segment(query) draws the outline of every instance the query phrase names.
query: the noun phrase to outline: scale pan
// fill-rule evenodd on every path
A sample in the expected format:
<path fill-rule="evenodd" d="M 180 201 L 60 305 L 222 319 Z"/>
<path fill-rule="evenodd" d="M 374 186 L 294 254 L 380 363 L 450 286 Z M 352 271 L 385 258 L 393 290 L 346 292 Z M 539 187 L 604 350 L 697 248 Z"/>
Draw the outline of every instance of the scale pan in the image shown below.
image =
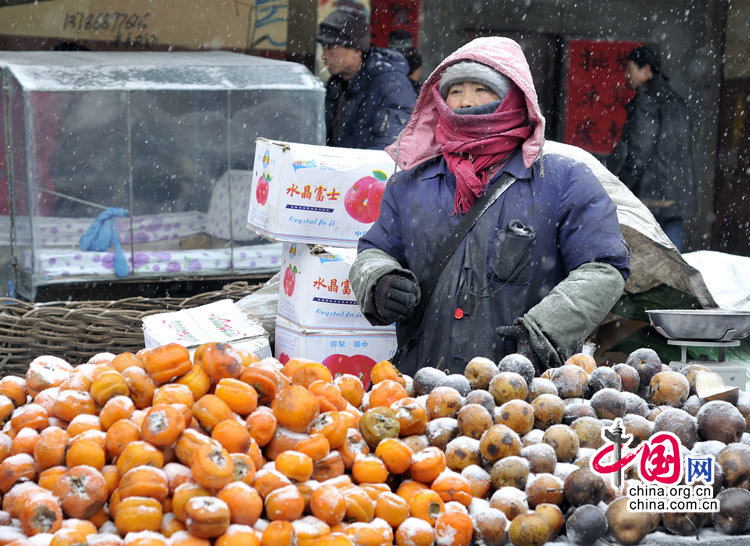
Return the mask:
<path fill-rule="evenodd" d="M 750 334 L 750 312 L 719 309 L 673 310 L 645 310 L 648 314 L 652 325 L 660 334 L 669 339 L 682 340 L 715 341 L 730 341 L 743 339 Z"/>

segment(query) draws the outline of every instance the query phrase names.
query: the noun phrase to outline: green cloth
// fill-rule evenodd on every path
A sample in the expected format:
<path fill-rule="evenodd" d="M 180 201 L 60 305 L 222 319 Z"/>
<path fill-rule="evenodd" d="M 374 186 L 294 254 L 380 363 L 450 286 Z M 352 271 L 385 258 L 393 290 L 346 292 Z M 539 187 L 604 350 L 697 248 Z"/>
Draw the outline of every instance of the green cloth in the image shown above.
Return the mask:
<path fill-rule="evenodd" d="M 623 294 L 612 309 L 612 313 L 629 319 L 650 322 L 646 310 L 657 309 L 700 309 L 701 305 L 696 298 L 690 295 L 665 284 L 660 284 L 647 291 L 635 294 Z"/>

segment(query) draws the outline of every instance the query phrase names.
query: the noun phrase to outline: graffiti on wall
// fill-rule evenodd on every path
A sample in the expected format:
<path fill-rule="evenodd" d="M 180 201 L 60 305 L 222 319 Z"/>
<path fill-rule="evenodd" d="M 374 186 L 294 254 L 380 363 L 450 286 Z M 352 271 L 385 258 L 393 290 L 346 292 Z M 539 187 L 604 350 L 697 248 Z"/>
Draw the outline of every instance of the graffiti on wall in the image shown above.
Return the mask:
<path fill-rule="evenodd" d="M 158 44 L 158 37 L 153 32 L 149 32 L 149 19 L 151 15 L 151 11 L 139 12 L 99 11 L 94 13 L 81 11 L 65 12 L 61 30 L 63 35 L 70 31 L 74 31 L 78 35 L 95 31 L 108 38 L 114 45 L 125 44 L 131 44 L 148 47 L 152 47 Z"/>
<path fill-rule="evenodd" d="M 285 49 L 287 41 L 288 0 L 256 0 L 251 5 L 249 14 L 248 29 L 248 37 L 246 43 L 246 49 Z"/>

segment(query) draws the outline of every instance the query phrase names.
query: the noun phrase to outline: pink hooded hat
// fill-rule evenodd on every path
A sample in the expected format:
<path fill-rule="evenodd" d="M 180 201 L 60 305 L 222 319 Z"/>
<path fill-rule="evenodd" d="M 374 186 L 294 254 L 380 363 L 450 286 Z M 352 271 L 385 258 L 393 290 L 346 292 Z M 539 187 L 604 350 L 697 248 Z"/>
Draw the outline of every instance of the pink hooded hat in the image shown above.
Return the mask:
<path fill-rule="evenodd" d="M 528 120 L 533 130 L 531 135 L 522 145 L 524 164 L 528 169 L 541 154 L 544 138 L 544 126 L 545 122 L 538 105 L 537 97 L 529 67 L 524 54 L 516 41 L 502 37 L 482 37 L 474 40 L 460 48 L 443 60 L 440 64 L 430 75 L 423 86 L 411 116 L 396 142 L 385 149 L 403 171 L 410 169 L 426 160 L 442 155 L 441 146 L 436 140 L 434 131 L 439 119 L 439 113 L 432 90 L 439 80 L 443 71 L 449 66 L 459 62 L 469 60 L 482 63 L 507 76 L 523 91 L 528 111 Z"/>

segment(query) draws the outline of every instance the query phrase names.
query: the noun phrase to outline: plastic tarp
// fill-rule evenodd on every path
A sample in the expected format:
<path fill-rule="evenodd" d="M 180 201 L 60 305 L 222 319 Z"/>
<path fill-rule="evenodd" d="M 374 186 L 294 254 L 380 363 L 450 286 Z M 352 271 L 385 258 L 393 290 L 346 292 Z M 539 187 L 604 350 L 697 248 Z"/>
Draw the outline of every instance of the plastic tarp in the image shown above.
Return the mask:
<path fill-rule="evenodd" d="M 701 272 L 710 291 L 721 308 L 739 311 L 750 311 L 750 257 L 741 256 L 712 251 L 697 251 L 682 255 L 686 261 Z M 746 364 L 748 380 L 750 381 L 750 338 L 746 338 L 740 341 L 740 346 L 726 348 L 726 360 L 731 362 L 742 363 Z M 688 355 L 692 358 L 697 358 L 701 353 L 715 360 L 719 358 L 718 349 L 702 349 L 698 351 L 688 349 Z"/>
<path fill-rule="evenodd" d="M 0 52 L 0 66 L 6 66 L 26 91 L 164 90 L 255 90 L 259 89 L 286 90 L 322 90 L 322 83 L 303 66 L 298 64 L 222 51 L 192 52 Z"/>
<path fill-rule="evenodd" d="M 701 272 L 708 288 L 719 306 L 724 309 L 743 311 L 750 311 L 750 257 L 741 256 L 706 250 L 682 254 L 683 258 L 693 267 Z"/>
<path fill-rule="evenodd" d="M 661 284 L 665 284 L 694 297 L 703 308 L 716 308 L 718 305 L 699 270 L 689 264 L 667 237 L 650 211 L 620 180 L 592 155 L 581 148 L 553 141 L 545 141 L 544 153 L 559 153 L 585 163 L 599 180 L 616 206 L 619 221 L 625 239 L 631 250 L 631 275 L 625 286 L 625 293 L 634 294 L 645 292 Z"/>
<path fill-rule="evenodd" d="M 261 324 L 268 334 L 270 339 L 270 343 L 274 343 L 275 339 L 275 327 L 280 285 L 281 285 L 281 271 L 272 276 L 262 287 L 234 303 L 234 304 L 251 319 Z"/>

